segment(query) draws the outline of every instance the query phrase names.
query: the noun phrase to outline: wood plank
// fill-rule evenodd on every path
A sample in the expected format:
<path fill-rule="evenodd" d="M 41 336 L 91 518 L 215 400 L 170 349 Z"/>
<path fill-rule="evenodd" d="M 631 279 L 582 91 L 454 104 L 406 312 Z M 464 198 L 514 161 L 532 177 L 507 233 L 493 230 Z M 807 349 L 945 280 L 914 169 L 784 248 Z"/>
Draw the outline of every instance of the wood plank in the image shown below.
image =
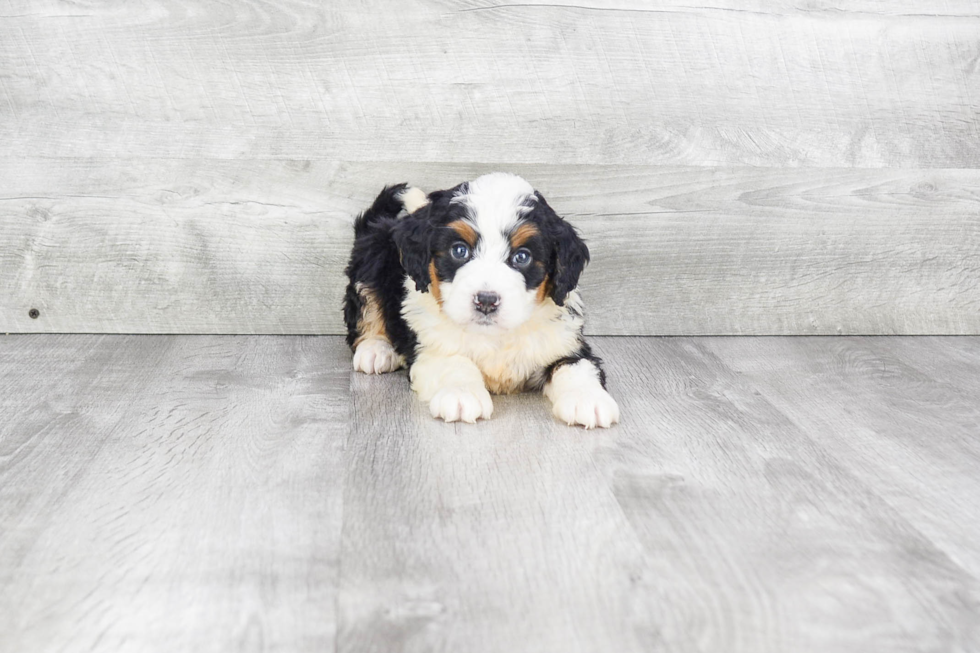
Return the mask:
<path fill-rule="evenodd" d="M 28 335 L 0 339 L 0 650 L 117 650 L 558 651 L 780 652 L 978 650 L 980 550 L 949 547 L 972 536 L 974 520 L 948 512 L 975 506 L 980 490 L 963 477 L 980 466 L 970 397 L 978 338 L 808 339 L 595 338 L 592 343 L 608 365 L 610 390 L 623 406 L 623 424 L 598 434 L 556 424 L 539 394 L 496 398 L 494 419 L 474 426 L 437 423 L 411 393 L 404 372 L 379 377 L 349 376 L 349 355 L 338 338 L 172 337 Z M 895 467 L 868 465 L 869 455 L 823 428 L 822 416 L 849 412 L 863 428 L 879 428 L 923 455 L 901 458 L 886 446 L 875 450 Z M 924 525 L 938 486 L 948 490 L 946 512 Z M 799 385 L 807 380 L 812 391 L 785 405 L 768 388 L 787 385 L 786 399 Z"/>
<path fill-rule="evenodd" d="M 980 529 L 976 517 L 976 501 L 980 494 L 980 413 L 976 367 L 977 339 L 921 338 L 774 339 L 759 342 L 725 338 L 708 340 L 706 346 L 761 391 L 763 396 L 819 442 L 842 465 L 867 482 L 892 507 L 973 576 L 980 579 Z M 973 352 L 972 370 L 954 354 L 963 347 Z M 924 358 L 928 361 L 926 369 L 920 368 Z"/>
<path fill-rule="evenodd" d="M 945 2 L 940 5 L 924 5 L 921 0 L 851 0 L 847 2 L 827 1 L 817 4 L 804 0 L 713 0 L 709 3 L 695 3 L 685 0 L 663 0 L 652 6 L 644 0 L 579 0 L 573 5 L 576 9 L 598 11 L 677 12 L 737 12 L 791 16 L 799 14 L 822 17 L 831 19 L 842 13 L 897 17 L 924 17 L 940 18 L 977 16 L 980 12 L 980 5 L 974 0 L 954 0 Z M 471 10 L 484 10 L 510 7 L 514 5 L 496 0 L 461 0 L 452 4 Z M 567 6 L 552 0 L 530 1 L 519 5 L 541 9 Z"/>
<path fill-rule="evenodd" d="M 507 167 L 531 180 L 588 239 L 594 260 L 582 279 L 590 333 L 611 335 L 918 334 L 980 334 L 980 170 L 910 170 L 709 168 L 641 166 L 529 166 Z M 0 332 L 225 333 L 343 333 L 340 308 L 353 218 L 386 183 L 409 181 L 431 191 L 497 168 L 496 164 L 445 164 L 299 161 L 135 160 L 0 158 L 0 223 L 6 243 L 0 255 L 0 323 Z M 31 307 L 41 310 L 38 320 L 28 317 Z"/>
<path fill-rule="evenodd" d="M 355 6 L 330 7 L 293 0 L 276 3 L 189 4 L 173 0 L 146 0 L 117 5 L 14 0 L 0 10 L 0 156 L 86 157 L 243 158 L 540 163 L 794 166 L 825 167 L 976 167 L 980 161 L 976 52 L 980 23 L 980 5 L 970 0 L 937 3 L 880 1 L 660 3 L 655 7 L 637 0 L 513 3 L 420 1 L 398 4 L 362 1 Z"/>
<path fill-rule="evenodd" d="M 741 374 L 713 353 L 715 339 L 596 339 L 596 348 L 610 366 L 610 390 L 620 401 L 624 417 L 610 444 L 597 452 L 597 461 L 647 555 L 648 565 L 632 592 L 650 595 L 650 609 L 636 622 L 661 635 L 663 651 L 881 651 L 975 650 L 980 644 L 975 617 L 980 609 L 980 584 L 929 537 L 906 522 L 907 514 L 893 507 L 876 494 L 881 485 L 875 476 L 853 471 L 835 458 L 834 442 L 794 418 L 799 412 L 814 417 L 833 410 L 835 398 L 816 390 L 784 412 Z M 786 339 L 729 339 L 744 348 L 742 360 L 791 369 L 799 362 L 792 352 L 779 352 L 775 344 Z M 848 383 L 850 374 L 868 379 L 873 373 L 870 365 L 856 370 L 833 370 L 826 382 Z M 961 521 L 946 522 L 947 534 L 966 533 Z M 882 395 L 866 394 L 855 399 L 881 407 Z M 958 495 L 967 504 L 976 504 L 977 493 L 973 490 Z"/>
<path fill-rule="evenodd" d="M 874 493 L 875 479 L 853 475 L 808 434 L 711 353 L 703 339 L 596 339 L 595 346 L 608 362 L 611 390 L 625 410 L 622 425 L 608 432 L 588 433 L 553 423 L 545 400 L 536 395 L 496 398 L 494 419 L 475 426 L 435 423 L 410 392 L 404 375 L 354 378 L 355 420 L 349 455 L 339 606 L 339 651 L 550 651 L 585 650 L 762 651 L 973 650 L 980 642 L 974 619 L 980 604 L 980 583 Z M 807 407 L 816 413 L 826 409 L 817 396 Z M 960 530 L 959 522 L 946 522 L 947 533 Z M 978 496 L 974 492 L 960 496 L 969 504 Z"/>
<path fill-rule="evenodd" d="M 547 401 L 540 395 L 495 397 L 495 415 L 491 421 L 462 426 L 435 421 L 409 388 L 405 372 L 380 377 L 353 375 L 354 425 L 349 447 L 340 589 L 338 651 L 345 653 L 376 651 L 515 651 L 557 652 L 650 650 L 656 634 L 628 628 L 636 606 L 631 588 L 643 564 L 642 551 L 592 461 L 592 452 L 607 437 L 560 425 L 552 419 Z"/>
<path fill-rule="evenodd" d="M 281 338 L 13 336 L 0 339 L 0 588 L 0 649 L 13 651 L 96 650 L 173 650 L 192 651 L 265 650 L 320 651 L 334 647 L 334 608 L 342 496 L 342 453 L 349 415 L 348 353 L 340 338 Z"/>
<path fill-rule="evenodd" d="M 980 396 L 980 339 L 968 337 L 926 337 L 922 338 L 902 338 L 900 347 L 894 348 L 890 353 L 898 358 L 906 365 L 938 382 L 953 380 L 956 389 L 968 396 Z"/>

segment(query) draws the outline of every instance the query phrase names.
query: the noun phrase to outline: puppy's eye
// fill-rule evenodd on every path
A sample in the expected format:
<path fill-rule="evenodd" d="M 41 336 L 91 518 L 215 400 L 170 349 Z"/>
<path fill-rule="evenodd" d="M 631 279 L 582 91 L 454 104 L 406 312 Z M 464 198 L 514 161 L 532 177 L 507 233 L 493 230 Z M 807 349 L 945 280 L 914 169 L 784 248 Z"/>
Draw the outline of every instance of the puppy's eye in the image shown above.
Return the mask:
<path fill-rule="evenodd" d="M 461 242 L 457 242 L 452 246 L 450 251 L 452 258 L 460 261 L 465 260 L 470 257 L 470 250 L 469 246 Z"/>
<path fill-rule="evenodd" d="M 517 268 L 525 268 L 531 263 L 532 257 L 530 251 L 525 248 L 520 248 L 511 257 L 511 264 Z"/>

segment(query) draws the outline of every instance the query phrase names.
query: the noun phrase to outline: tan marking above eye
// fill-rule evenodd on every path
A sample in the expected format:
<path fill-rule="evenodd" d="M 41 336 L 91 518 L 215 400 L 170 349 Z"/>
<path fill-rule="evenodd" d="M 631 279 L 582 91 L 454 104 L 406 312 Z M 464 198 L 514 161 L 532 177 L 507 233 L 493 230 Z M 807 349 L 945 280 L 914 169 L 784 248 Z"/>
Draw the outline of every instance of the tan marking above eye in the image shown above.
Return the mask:
<path fill-rule="evenodd" d="M 510 243 L 512 249 L 516 249 L 522 246 L 532 238 L 540 234 L 540 232 L 536 225 L 526 222 L 519 225 L 510 235 Z"/>
<path fill-rule="evenodd" d="M 457 220 L 446 225 L 451 229 L 456 231 L 459 235 L 471 248 L 475 247 L 477 239 L 477 233 L 473 227 L 467 222 L 463 220 Z"/>

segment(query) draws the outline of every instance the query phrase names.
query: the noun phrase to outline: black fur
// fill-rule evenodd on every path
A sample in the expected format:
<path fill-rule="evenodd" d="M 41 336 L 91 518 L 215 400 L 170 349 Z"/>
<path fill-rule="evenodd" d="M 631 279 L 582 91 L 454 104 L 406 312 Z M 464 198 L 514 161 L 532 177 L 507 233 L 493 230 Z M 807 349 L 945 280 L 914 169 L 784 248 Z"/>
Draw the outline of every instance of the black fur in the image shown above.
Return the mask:
<path fill-rule="evenodd" d="M 391 236 L 399 254 L 400 263 L 403 269 L 415 282 L 416 289 L 422 292 L 428 292 L 430 281 L 428 269 L 431 257 L 432 237 L 435 228 L 425 215 L 416 215 L 405 218 L 391 230 Z"/>
<path fill-rule="evenodd" d="M 363 308 L 363 300 L 354 287 L 358 282 L 372 289 L 380 303 L 387 333 L 395 350 L 411 365 L 416 355 L 417 338 L 400 313 L 406 296 L 404 282 L 407 274 L 420 292 L 430 292 L 430 262 L 434 262 L 438 279 L 451 280 L 462 263 L 448 255 L 452 245 L 460 240 L 459 234 L 445 225 L 467 216 L 465 205 L 451 202 L 452 197 L 467 191 L 465 182 L 451 189 L 431 193 L 428 197 L 429 203 L 412 214 L 398 219 L 402 209 L 401 194 L 408 188 L 405 184 L 386 187 L 369 208 L 354 221 L 355 241 L 346 273 L 350 281 L 346 291 L 344 311 L 348 345 L 352 347 L 359 334 L 357 327 Z M 523 219 L 536 225 L 540 233 L 522 244 L 532 253 L 533 263 L 522 271 L 528 290 L 536 288 L 548 278 L 550 297 L 562 307 L 569 292 L 574 289 L 590 257 L 588 248 L 571 225 L 558 216 L 538 192 L 526 202 L 529 210 Z M 529 388 L 538 388 L 551 378 L 559 367 L 587 359 L 597 367 L 601 384 L 605 387 L 605 376 L 599 359 L 581 336 L 577 351 L 551 363 L 529 383 Z"/>
<path fill-rule="evenodd" d="M 509 264 L 524 276 L 526 289 L 531 290 L 536 288 L 545 281 L 548 273 L 548 264 L 552 255 L 551 246 L 549 240 L 543 232 L 526 240 L 518 249 L 527 249 L 532 257 L 532 263 L 523 269 L 518 268 L 511 263 Z M 533 215 L 525 216 L 525 221 L 536 223 L 541 230 L 541 225 L 537 223 Z"/>
<path fill-rule="evenodd" d="M 579 341 L 579 348 L 575 353 L 557 360 L 547 367 L 545 371 L 545 380 L 550 382 L 556 370 L 563 366 L 573 364 L 584 359 L 590 361 L 597 369 L 599 373 L 599 380 L 602 387 L 606 389 L 606 376 L 602 366 L 602 360 L 592 352 L 590 345 L 581 338 Z"/>
<path fill-rule="evenodd" d="M 417 290 L 424 293 L 429 290 L 430 280 L 428 267 L 434 252 L 448 249 L 457 238 L 450 230 L 438 229 L 456 219 L 465 217 L 465 208 L 457 204 L 451 204 L 452 197 L 458 192 L 465 192 L 465 183 L 448 190 L 433 192 L 428 197 L 429 203 L 404 220 L 393 229 L 392 236 L 400 253 L 401 263 L 405 271 L 414 280 Z M 452 277 L 440 276 L 450 281 Z"/>
<path fill-rule="evenodd" d="M 401 309 L 406 293 L 403 283 L 405 272 L 400 262 L 399 251 L 392 237 L 393 231 L 404 223 L 396 218 L 402 207 L 400 195 L 407 187 L 406 183 L 385 188 L 369 209 L 359 216 L 354 222 L 355 240 L 346 273 L 350 281 L 346 290 L 344 312 L 347 329 L 347 343 L 352 348 L 358 335 L 357 326 L 363 306 L 363 300 L 356 291 L 355 284 L 360 282 L 373 290 L 380 303 L 387 333 L 395 350 L 411 363 L 414 358 L 417 341 L 415 335 L 401 316 Z"/>
<path fill-rule="evenodd" d="M 562 306 L 569 292 L 577 287 L 580 275 L 590 260 L 590 254 L 587 246 L 572 225 L 561 218 L 550 206 L 541 194 L 536 192 L 535 196 L 537 200 L 528 217 L 542 228 L 546 237 L 552 242 L 553 248 L 550 254 L 551 283 L 552 285 L 550 295 L 557 305 Z"/>
<path fill-rule="evenodd" d="M 400 195 L 408 189 L 407 182 L 395 185 L 386 186 L 376 198 L 371 207 L 359 215 L 354 221 L 355 239 L 367 234 L 371 227 L 383 219 L 396 217 L 403 207 Z"/>
<path fill-rule="evenodd" d="M 438 279 L 445 281 L 453 281 L 458 270 L 470 260 L 456 260 L 450 255 L 450 251 L 454 244 L 462 241 L 458 233 L 451 229 L 435 228 L 430 245 L 431 256 L 436 268 Z M 474 248 L 479 245 L 479 237 L 473 245 Z"/>

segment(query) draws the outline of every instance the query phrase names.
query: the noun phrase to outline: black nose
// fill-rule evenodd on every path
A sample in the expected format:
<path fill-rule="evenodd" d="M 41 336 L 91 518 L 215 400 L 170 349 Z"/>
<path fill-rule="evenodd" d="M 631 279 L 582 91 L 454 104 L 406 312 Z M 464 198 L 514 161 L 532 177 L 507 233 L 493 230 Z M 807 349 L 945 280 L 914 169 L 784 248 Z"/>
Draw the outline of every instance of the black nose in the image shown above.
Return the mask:
<path fill-rule="evenodd" d="M 488 315 L 494 312 L 499 308 L 500 298 L 496 292 L 480 291 L 475 295 L 474 301 L 477 310 L 484 314 Z"/>

